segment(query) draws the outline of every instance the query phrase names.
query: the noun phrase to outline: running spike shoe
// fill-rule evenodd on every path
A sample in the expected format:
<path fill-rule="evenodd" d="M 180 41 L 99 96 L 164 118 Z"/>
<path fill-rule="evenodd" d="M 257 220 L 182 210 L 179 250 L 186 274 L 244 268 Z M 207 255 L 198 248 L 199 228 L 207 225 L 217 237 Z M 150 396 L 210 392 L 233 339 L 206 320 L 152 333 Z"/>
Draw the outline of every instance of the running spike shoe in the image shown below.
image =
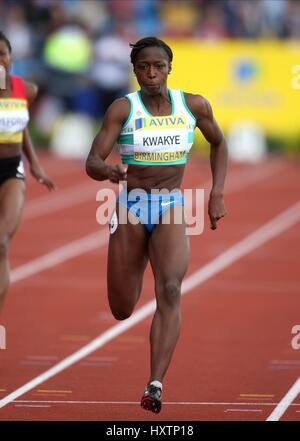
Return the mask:
<path fill-rule="evenodd" d="M 145 409 L 151 411 L 155 413 L 159 413 L 161 409 L 161 401 L 162 391 L 160 388 L 150 384 L 149 386 L 148 384 L 141 399 L 141 407 Z"/>

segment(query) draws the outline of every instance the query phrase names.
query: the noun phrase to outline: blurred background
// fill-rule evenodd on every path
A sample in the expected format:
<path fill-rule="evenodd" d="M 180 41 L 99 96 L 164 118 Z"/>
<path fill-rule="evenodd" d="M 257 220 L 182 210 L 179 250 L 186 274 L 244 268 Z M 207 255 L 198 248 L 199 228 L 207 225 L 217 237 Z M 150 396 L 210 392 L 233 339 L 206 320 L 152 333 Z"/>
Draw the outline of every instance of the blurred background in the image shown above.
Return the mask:
<path fill-rule="evenodd" d="M 212 104 L 214 113 L 228 140 L 231 157 L 237 160 L 258 160 L 270 152 L 295 154 L 300 152 L 300 0 L 21 0 L 0 0 L 0 28 L 7 36 L 13 47 L 13 73 L 38 84 L 40 93 L 32 109 L 31 132 L 37 147 L 51 150 L 62 155 L 82 158 L 87 154 L 96 131 L 100 128 L 104 112 L 113 100 L 136 88 L 131 71 L 129 43 L 151 34 L 166 40 L 174 52 L 173 69 L 168 86 L 205 96 Z M 209 147 L 198 133 L 194 150 L 207 156 Z"/>

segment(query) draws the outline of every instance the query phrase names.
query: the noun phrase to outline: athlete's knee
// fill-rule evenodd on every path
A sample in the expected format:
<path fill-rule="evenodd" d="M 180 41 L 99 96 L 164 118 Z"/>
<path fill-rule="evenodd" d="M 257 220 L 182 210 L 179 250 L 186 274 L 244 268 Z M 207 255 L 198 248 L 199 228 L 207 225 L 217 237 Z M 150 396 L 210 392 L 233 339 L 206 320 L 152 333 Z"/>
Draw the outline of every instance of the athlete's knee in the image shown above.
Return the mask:
<path fill-rule="evenodd" d="M 109 286 L 108 293 L 108 298 L 111 311 L 115 319 L 120 320 L 124 320 L 130 317 L 139 298 L 141 290 L 141 285 L 137 285 L 131 288 L 127 287 L 125 292 L 124 290 L 124 286 L 121 288 L 120 286 L 116 287 Z M 127 291 L 129 290 L 130 294 L 129 296 Z"/>
<path fill-rule="evenodd" d="M 122 304 L 120 302 L 116 302 L 114 301 L 114 297 L 109 296 L 109 303 L 111 311 L 115 319 L 120 321 L 126 319 L 130 317 L 132 313 L 134 308 L 134 304 L 130 304 L 126 303 Z"/>
<path fill-rule="evenodd" d="M 178 306 L 180 302 L 181 290 L 181 283 L 179 280 L 175 279 L 169 279 L 162 283 L 158 284 L 157 289 L 157 300 L 159 305 L 161 305 L 169 307 L 174 307 Z"/>
<path fill-rule="evenodd" d="M 115 309 L 111 308 L 111 311 L 113 315 L 116 320 L 120 321 L 128 319 L 131 315 L 133 310 L 132 308 L 120 309 Z"/>

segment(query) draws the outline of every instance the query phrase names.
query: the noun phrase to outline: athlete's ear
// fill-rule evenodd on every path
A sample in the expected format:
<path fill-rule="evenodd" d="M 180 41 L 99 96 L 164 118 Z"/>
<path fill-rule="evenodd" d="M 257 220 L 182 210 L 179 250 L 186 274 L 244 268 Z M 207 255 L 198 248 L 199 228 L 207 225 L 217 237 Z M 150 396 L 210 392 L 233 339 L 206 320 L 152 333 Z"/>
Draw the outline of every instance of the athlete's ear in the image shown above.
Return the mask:
<path fill-rule="evenodd" d="M 172 70 L 172 65 L 173 64 L 169 63 L 169 67 L 168 74 L 170 74 Z"/>

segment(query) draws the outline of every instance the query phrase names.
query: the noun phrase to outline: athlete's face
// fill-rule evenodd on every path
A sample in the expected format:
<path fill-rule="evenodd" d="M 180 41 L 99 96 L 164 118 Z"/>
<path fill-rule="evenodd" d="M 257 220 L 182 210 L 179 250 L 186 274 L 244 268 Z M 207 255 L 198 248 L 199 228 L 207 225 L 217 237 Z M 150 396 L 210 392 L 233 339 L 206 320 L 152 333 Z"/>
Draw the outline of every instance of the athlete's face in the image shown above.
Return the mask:
<path fill-rule="evenodd" d="M 148 95 L 156 95 L 160 94 L 162 89 L 166 86 L 168 74 L 171 72 L 171 64 L 166 53 L 163 48 L 157 47 L 149 47 L 142 49 L 138 54 L 134 66 L 134 72 L 137 78 L 137 80 L 143 92 Z"/>
<path fill-rule="evenodd" d="M 11 55 L 9 51 L 9 49 L 5 41 L 1 40 L 0 41 L 0 65 L 2 65 L 8 74 L 11 64 Z"/>

